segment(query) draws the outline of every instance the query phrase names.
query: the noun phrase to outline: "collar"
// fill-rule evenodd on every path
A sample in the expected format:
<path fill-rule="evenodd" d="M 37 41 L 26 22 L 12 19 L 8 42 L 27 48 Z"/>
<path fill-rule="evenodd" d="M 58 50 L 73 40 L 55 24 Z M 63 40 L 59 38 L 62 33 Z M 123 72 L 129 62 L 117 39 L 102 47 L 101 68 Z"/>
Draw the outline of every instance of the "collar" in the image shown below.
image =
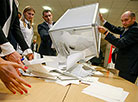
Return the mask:
<path fill-rule="evenodd" d="M 132 27 L 133 26 L 138 26 L 137 22 L 134 22 L 134 24 L 128 27 L 128 29 Z"/>
<path fill-rule="evenodd" d="M 48 23 L 49 22 L 44 21 L 47 25 L 52 25 Z M 53 26 L 53 22 L 52 20 L 52 24 Z"/>
<path fill-rule="evenodd" d="M 28 24 L 30 24 L 30 22 L 26 19 L 25 18 L 25 23 Z"/>

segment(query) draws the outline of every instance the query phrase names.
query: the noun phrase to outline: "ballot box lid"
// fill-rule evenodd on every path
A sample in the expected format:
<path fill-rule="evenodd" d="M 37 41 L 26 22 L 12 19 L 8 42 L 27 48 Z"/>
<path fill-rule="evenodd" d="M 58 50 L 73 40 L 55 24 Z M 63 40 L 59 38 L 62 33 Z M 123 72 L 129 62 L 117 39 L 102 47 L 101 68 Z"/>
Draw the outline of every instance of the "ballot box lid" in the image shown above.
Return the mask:
<path fill-rule="evenodd" d="M 67 10 L 54 25 L 50 30 L 50 31 L 57 30 L 65 29 L 74 28 L 78 28 L 83 27 L 92 26 L 96 24 L 96 18 L 98 13 L 97 13 L 98 11 L 99 3 L 94 3 L 96 4 L 92 4 L 84 6 L 73 8 Z"/>

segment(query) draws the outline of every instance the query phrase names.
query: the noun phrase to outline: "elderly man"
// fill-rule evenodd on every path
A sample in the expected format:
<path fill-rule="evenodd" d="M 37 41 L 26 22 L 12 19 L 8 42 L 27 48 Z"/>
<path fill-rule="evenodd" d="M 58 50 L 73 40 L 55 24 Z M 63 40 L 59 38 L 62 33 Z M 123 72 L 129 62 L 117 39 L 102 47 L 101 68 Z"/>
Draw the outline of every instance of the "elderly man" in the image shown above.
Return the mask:
<path fill-rule="evenodd" d="M 119 76 L 133 83 L 135 83 L 136 79 L 138 75 L 138 25 L 136 21 L 136 18 L 134 13 L 130 11 L 126 11 L 126 12 L 122 14 L 121 19 L 123 27 L 116 27 L 105 20 L 104 19 L 101 14 L 100 17 L 101 20 L 104 24 L 104 26 L 103 28 L 102 26 L 99 26 L 98 29 L 101 33 L 105 34 L 105 38 L 106 40 L 117 48 L 119 49 L 117 55 L 116 63 L 115 64 L 115 68 L 119 70 Z M 111 33 L 112 31 L 114 33 L 122 35 L 121 36 L 121 38 L 117 38 L 112 34 Z M 105 26 L 108 30 L 105 29 Z M 109 29 L 111 32 L 108 32 Z"/>

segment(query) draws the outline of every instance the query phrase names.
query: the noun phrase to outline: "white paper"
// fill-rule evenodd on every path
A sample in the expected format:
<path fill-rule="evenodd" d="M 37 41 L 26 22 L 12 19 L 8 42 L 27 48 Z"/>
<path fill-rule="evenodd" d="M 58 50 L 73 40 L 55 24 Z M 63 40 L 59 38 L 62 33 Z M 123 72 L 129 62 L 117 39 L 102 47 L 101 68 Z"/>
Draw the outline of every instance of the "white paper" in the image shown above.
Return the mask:
<path fill-rule="evenodd" d="M 71 84 L 79 84 L 79 80 L 69 80 L 63 81 L 59 80 L 55 82 L 57 83 L 64 86 Z"/>
<path fill-rule="evenodd" d="M 125 92 L 122 88 L 116 87 L 106 84 L 98 82 L 94 83 L 91 84 L 91 85 L 84 89 L 83 90 L 82 92 L 86 93 L 93 96 L 97 97 L 109 102 L 124 102 L 124 100 L 128 94 L 128 92 Z"/>
<path fill-rule="evenodd" d="M 104 74 L 99 71 L 95 71 L 94 74 L 95 75 L 100 76 L 104 76 Z"/>
<path fill-rule="evenodd" d="M 91 75 L 93 73 L 85 71 L 82 67 L 84 65 L 80 64 L 77 64 L 77 65 L 73 67 L 70 73 L 75 76 L 78 77 L 85 77 Z"/>
<path fill-rule="evenodd" d="M 88 77 L 81 78 L 81 82 L 85 84 L 86 82 L 86 84 L 90 84 L 94 82 L 98 82 L 99 78 L 97 77 L 88 76 Z"/>
<path fill-rule="evenodd" d="M 34 52 L 34 59 L 40 59 L 41 57 L 39 53 Z"/>
<path fill-rule="evenodd" d="M 76 53 L 69 55 L 67 58 L 67 71 L 69 69 L 79 61 L 79 60 L 84 58 L 84 57 L 83 53 Z"/>
<path fill-rule="evenodd" d="M 28 61 L 26 57 L 24 57 L 23 63 L 26 65 L 38 64 L 45 63 L 45 59 L 44 58 L 36 59 L 35 59 Z"/>

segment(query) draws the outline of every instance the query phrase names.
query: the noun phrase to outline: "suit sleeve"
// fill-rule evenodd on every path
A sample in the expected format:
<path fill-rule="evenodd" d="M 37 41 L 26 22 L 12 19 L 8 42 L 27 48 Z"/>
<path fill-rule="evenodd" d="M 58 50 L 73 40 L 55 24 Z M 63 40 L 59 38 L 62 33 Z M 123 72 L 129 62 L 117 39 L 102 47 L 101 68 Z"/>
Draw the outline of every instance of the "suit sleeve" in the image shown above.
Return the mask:
<path fill-rule="evenodd" d="M 113 25 L 108 22 L 107 21 L 104 25 L 104 27 L 105 27 L 112 32 L 116 34 L 122 34 L 124 31 L 124 29 L 120 27 L 117 27 Z"/>
<path fill-rule="evenodd" d="M 1 26 L 0 27 L 0 45 L 5 43 L 8 42 L 7 38 L 5 36 Z"/>
<path fill-rule="evenodd" d="M 46 41 L 47 41 L 48 38 L 49 40 L 49 35 L 48 28 L 44 27 L 41 23 L 39 26 L 38 24 L 38 33 L 40 34 L 41 40 Z"/>
<path fill-rule="evenodd" d="M 11 30 L 12 30 L 12 33 L 16 40 L 19 44 L 21 48 L 23 51 L 29 48 L 24 38 L 19 25 L 20 25 L 20 23 L 18 17 L 17 15 L 15 19 Z"/>
<path fill-rule="evenodd" d="M 105 40 L 106 40 L 118 48 L 124 48 L 128 46 L 130 46 L 135 43 L 138 43 L 138 28 L 136 27 L 131 28 L 128 32 L 125 33 L 128 33 L 124 36 L 120 38 L 116 38 L 113 34 L 109 33 L 108 34 L 105 38 Z"/>

